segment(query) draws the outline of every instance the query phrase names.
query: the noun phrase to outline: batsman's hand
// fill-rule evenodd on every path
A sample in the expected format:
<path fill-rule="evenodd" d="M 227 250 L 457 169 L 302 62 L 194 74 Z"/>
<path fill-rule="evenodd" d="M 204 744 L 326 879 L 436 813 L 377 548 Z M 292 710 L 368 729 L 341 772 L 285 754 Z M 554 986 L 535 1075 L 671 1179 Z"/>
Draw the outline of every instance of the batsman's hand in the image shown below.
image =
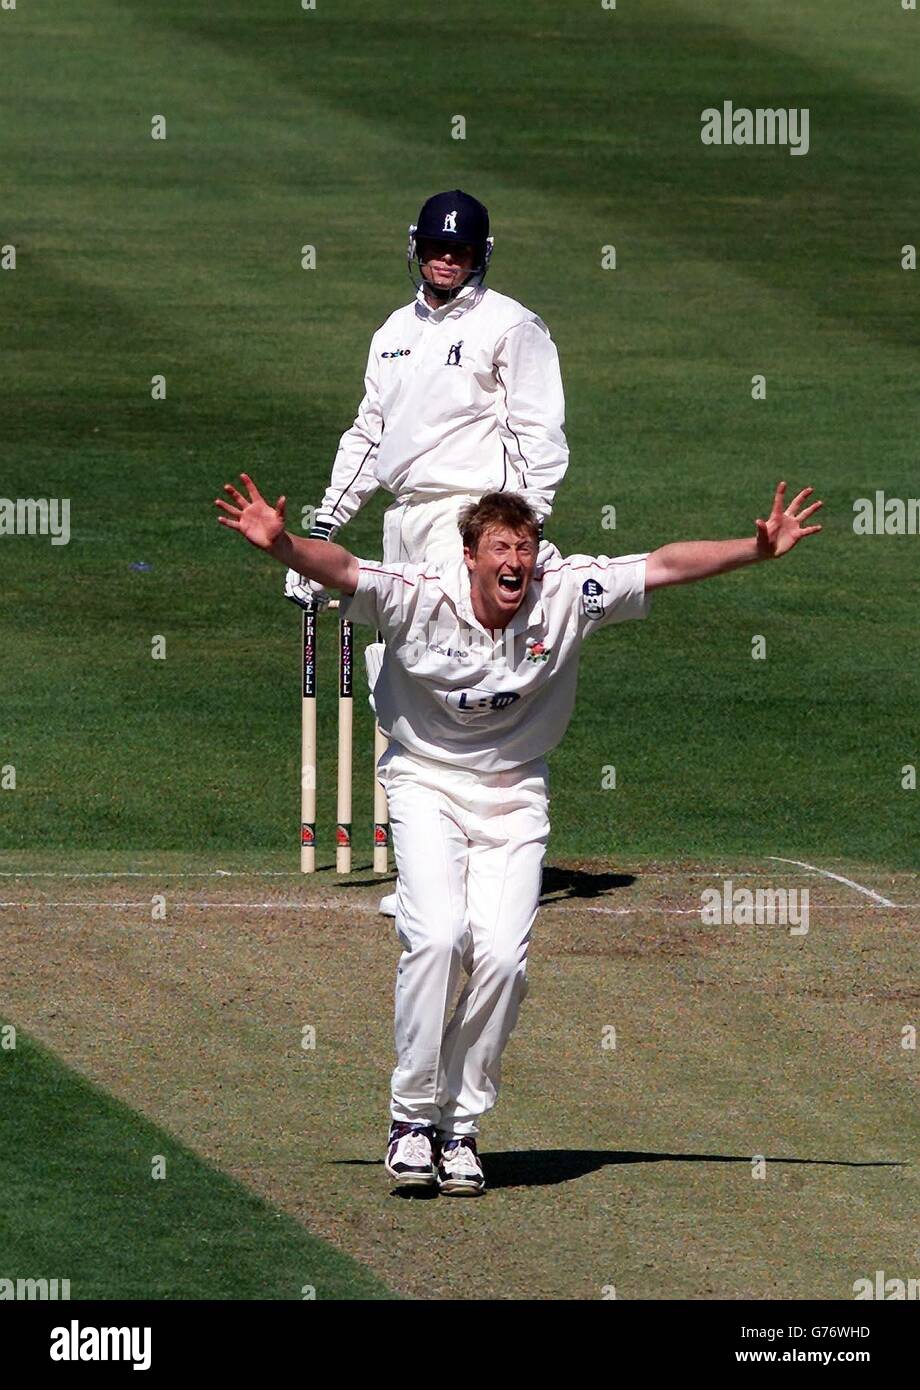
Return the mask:
<path fill-rule="evenodd" d="M 285 576 L 284 589 L 284 596 L 303 609 L 313 608 L 320 609 L 324 608 L 329 604 L 331 597 L 328 591 L 319 582 L 302 576 L 296 570 L 288 569 Z"/>
<path fill-rule="evenodd" d="M 776 559 L 789 551 L 803 538 L 821 531 L 821 525 L 801 525 L 823 505 L 821 499 L 813 502 L 803 510 L 799 510 L 815 489 L 809 487 L 802 489 L 784 509 L 786 482 L 782 480 L 777 486 L 770 515 L 766 520 L 756 519 L 758 559 Z"/>
<path fill-rule="evenodd" d="M 264 500 L 255 484 L 247 474 L 241 473 L 240 478 L 249 495 L 248 500 L 231 484 L 226 484 L 223 489 L 232 499 L 233 505 L 222 499 L 215 499 L 215 505 L 227 514 L 217 517 L 220 523 L 241 533 L 251 544 L 260 549 L 269 551 L 276 540 L 284 533 L 286 498 L 281 496 L 273 508 Z"/>

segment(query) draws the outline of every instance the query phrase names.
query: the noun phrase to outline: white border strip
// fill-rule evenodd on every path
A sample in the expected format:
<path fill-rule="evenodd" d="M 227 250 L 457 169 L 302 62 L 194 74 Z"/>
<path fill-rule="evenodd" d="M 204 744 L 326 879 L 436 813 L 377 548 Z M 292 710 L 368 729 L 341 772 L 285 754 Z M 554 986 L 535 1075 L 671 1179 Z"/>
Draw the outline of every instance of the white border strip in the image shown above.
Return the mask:
<path fill-rule="evenodd" d="M 872 899 L 881 905 L 888 907 L 894 907 L 898 905 L 871 889 L 863 886 L 848 878 L 800 861 L 773 856 L 767 856 L 770 860 L 796 865 L 801 868 L 805 868 L 829 878 L 840 882 Z"/>

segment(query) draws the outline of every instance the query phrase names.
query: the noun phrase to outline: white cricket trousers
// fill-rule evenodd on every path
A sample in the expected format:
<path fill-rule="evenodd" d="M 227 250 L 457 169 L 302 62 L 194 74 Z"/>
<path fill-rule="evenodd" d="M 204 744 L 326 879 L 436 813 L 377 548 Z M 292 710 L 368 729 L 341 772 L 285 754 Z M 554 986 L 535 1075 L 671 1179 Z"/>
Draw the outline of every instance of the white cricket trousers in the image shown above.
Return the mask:
<path fill-rule="evenodd" d="M 380 760 L 379 774 L 386 787 L 398 875 L 395 929 L 402 945 L 395 986 L 395 1036 L 397 1063 L 392 1076 L 392 1119 L 434 1125 L 444 1137 L 478 1134 L 480 1117 L 495 1104 L 500 1082 L 502 1053 L 514 1027 L 526 989 L 527 951 L 540 896 L 542 867 L 548 835 L 548 769 L 542 758 L 508 772 L 487 774 L 426 760 L 393 743 Z M 452 1015 L 449 1009 L 463 973 L 468 976 Z"/>
<path fill-rule="evenodd" d="M 479 499 L 476 495 L 457 493 L 426 500 L 411 495 L 394 502 L 385 512 L 383 528 L 383 561 L 418 563 L 426 561 L 446 563 L 462 557 L 462 541 L 458 525 L 459 514 L 466 505 Z"/>

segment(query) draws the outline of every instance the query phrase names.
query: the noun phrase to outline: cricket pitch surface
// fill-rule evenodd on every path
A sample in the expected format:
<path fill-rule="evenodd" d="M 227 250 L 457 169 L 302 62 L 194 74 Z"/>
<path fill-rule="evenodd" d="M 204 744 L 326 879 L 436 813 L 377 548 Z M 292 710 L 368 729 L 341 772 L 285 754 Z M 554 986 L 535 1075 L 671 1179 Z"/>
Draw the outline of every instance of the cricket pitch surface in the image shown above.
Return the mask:
<path fill-rule="evenodd" d="M 82 1074 L 409 1298 L 666 1299 L 852 1299 L 856 1279 L 920 1274 L 916 1237 L 919 989 L 916 972 L 920 878 L 867 865 L 758 859 L 743 864 L 551 862 L 531 946 L 528 994 L 504 1060 L 502 1092 L 479 1137 L 489 1192 L 479 1202 L 392 1197 L 383 1169 L 392 1053 L 392 994 L 400 943 L 376 904 L 394 882 L 362 868 L 341 879 L 327 868 L 303 877 L 278 858 L 217 862 L 172 855 L 44 857 L 10 854 L 0 857 L 0 917 L 5 965 L 0 1014 Z M 715 888 L 731 909 L 741 890 L 780 885 L 809 893 L 807 926 L 703 921 L 702 893 Z"/>

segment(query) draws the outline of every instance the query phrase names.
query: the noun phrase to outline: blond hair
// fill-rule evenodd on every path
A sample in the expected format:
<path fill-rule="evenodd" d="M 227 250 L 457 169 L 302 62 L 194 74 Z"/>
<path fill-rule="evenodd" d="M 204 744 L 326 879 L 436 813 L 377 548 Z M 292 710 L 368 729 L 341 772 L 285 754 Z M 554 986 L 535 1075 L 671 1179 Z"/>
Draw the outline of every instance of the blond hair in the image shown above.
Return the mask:
<path fill-rule="evenodd" d="M 530 533 L 535 545 L 539 542 L 540 521 L 538 516 L 521 495 L 510 492 L 491 492 L 483 495 L 478 501 L 469 504 L 459 513 L 458 522 L 464 546 L 474 555 L 485 532 L 498 527 L 506 527 L 516 533 L 526 531 Z"/>

